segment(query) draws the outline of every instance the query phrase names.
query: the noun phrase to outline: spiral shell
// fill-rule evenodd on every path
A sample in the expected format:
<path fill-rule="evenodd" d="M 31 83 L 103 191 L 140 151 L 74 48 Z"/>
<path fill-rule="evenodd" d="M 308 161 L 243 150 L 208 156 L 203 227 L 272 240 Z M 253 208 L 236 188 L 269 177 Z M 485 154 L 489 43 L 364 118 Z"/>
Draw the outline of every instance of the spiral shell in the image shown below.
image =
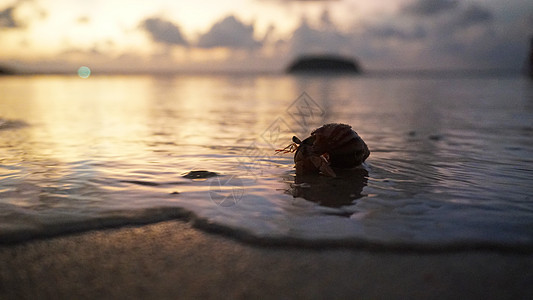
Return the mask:
<path fill-rule="evenodd" d="M 330 123 L 332 124 L 327 124 L 313 131 L 310 135 L 315 137 L 311 151 L 317 155 L 328 155 L 331 167 L 350 168 L 361 164 L 367 159 L 370 154 L 370 152 L 366 144 L 358 134 L 354 131 L 350 125 L 344 124 Z"/>
<path fill-rule="evenodd" d="M 297 174 L 304 174 L 319 171 L 329 176 L 335 177 L 335 173 L 330 167 L 341 168 L 351 168 L 362 164 L 370 154 L 368 147 L 358 134 L 354 131 L 350 125 L 343 124 L 331 123 L 318 128 L 311 133 L 311 136 L 301 141 L 297 138 L 293 136 L 293 141 L 299 145 L 294 158 Z"/>

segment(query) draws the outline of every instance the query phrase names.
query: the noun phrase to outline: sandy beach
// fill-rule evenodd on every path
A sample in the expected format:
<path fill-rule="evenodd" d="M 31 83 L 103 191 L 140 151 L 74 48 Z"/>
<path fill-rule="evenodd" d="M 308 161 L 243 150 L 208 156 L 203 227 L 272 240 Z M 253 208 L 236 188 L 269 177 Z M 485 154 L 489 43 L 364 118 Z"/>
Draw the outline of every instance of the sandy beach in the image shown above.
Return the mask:
<path fill-rule="evenodd" d="M 356 249 L 305 249 L 293 247 L 264 247 L 243 243 L 222 235 L 203 232 L 182 221 L 169 221 L 151 225 L 94 231 L 0 247 L 0 299 L 85 299 L 110 299 L 209 298 L 213 299 L 288 298 L 322 299 L 330 298 L 375 299 L 531 299 L 533 295 L 533 254 L 490 251 L 462 251 L 435 253 L 379 251 Z"/>

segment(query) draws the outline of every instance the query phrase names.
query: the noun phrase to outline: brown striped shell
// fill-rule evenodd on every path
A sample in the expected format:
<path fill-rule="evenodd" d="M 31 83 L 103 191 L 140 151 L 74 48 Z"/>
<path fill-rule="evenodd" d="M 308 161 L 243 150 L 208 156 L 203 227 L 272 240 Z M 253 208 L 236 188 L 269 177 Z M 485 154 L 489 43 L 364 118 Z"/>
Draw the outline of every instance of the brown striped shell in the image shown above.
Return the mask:
<path fill-rule="evenodd" d="M 367 159 L 370 154 L 368 147 L 358 134 L 354 131 L 350 125 L 344 124 L 330 123 L 332 124 L 327 124 L 313 131 L 310 135 L 315 137 L 312 148 L 312 152 L 318 155 L 322 155 L 326 153 L 329 158 L 330 165 L 334 167 L 349 168 L 362 164 Z"/>
<path fill-rule="evenodd" d="M 302 141 L 295 137 L 292 140 L 299 145 L 294 158 L 296 165 L 296 170 L 297 174 L 302 174 L 319 171 L 327 175 L 335 177 L 335 172 L 329 166 L 337 168 L 351 168 L 362 164 L 370 154 L 368 147 L 358 134 L 354 131 L 350 125 L 334 123 L 330 123 L 318 128 L 311 133 L 311 136 Z M 323 161 L 318 160 L 320 157 Z"/>

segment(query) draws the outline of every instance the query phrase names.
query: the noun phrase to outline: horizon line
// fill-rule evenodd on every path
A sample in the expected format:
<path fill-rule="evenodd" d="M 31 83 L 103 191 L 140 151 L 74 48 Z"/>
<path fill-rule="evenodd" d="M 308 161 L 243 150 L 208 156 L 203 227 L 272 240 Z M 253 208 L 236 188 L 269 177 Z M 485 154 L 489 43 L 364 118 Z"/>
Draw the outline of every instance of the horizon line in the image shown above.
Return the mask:
<path fill-rule="evenodd" d="M 475 69 L 471 68 L 457 69 L 441 69 L 437 68 L 433 69 L 423 68 L 418 69 L 414 68 L 400 68 L 396 69 L 362 69 L 360 73 L 352 74 L 348 74 L 340 72 L 303 72 L 300 74 L 289 74 L 284 70 L 237 70 L 239 69 L 217 70 L 105 70 L 94 72 L 92 71 L 90 76 L 119 76 L 152 75 L 156 76 L 161 75 L 173 76 L 188 75 L 276 75 L 301 76 L 342 75 L 343 76 L 364 77 L 425 76 L 442 75 L 453 76 L 470 76 L 474 75 L 483 76 L 500 76 L 504 75 L 509 76 L 527 75 L 523 70 L 512 68 L 497 68 Z M 0 67 L 0 76 L 28 76 L 51 75 L 57 75 L 78 76 L 77 70 L 70 71 L 64 70 L 34 70 L 22 71 L 9 68 L 4 68 Z"/>

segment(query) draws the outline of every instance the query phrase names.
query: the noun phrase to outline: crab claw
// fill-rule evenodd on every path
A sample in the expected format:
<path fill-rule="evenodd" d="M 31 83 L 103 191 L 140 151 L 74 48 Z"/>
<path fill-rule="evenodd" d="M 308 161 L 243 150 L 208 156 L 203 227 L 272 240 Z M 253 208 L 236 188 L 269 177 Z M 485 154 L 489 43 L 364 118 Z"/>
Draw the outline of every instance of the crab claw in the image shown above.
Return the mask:
<path fill-rule="evenodd" d="M 318 169 L 324 174 L 331 177 L 336 177 L 336 174 L 329 165 L 329 164 L 326 159 L 322 156 L 318 157 L 319 156 L 311 156 L 310 159 L 314 166 Z"/>
<path fill-rule="evenodd" d="M 298 138 L 299 137 L 293 136 L 292 139 L 293 142 L 299 145 L 300 144 L 303 142 Z"/>

